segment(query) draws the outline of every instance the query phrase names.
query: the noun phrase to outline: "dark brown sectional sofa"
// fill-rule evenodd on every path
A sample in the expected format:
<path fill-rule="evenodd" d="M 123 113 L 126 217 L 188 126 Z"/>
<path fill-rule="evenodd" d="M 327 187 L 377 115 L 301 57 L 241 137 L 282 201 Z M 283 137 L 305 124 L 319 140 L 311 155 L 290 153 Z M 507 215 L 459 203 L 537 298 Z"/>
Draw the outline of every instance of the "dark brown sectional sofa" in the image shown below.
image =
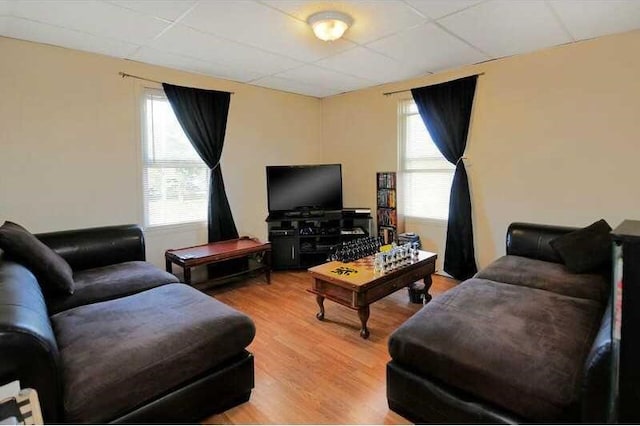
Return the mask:
<path fill-rule="evenodd" d="M 417 422 L 455 423 L 588 422 L 602 423 L 606 421 L 609 380 L 611 334 L 609 298 L 609 267 L 595 273 L 576 274 L 569 272 L 548 242 L 577 228 L 515 223 L 507 231 L 507 255 L 499 259 L 473 277 L 434 299 L 392 334 L 389 341 L 390 361 L 387 368 L 387 395 L 390 408 Z"/>
<path fill-rule="evenodd" d="M 71 294 L 49 291 L 27 267 L 10 259 L 0 251 L 0 384 L 18 379 L 23 387 L 35 388 L 38 392 L 45 423 L 176 423 L 193 422 L 247 400 L 254 385 L 253 356 L 245 349 L 255 337 L 255 326 L 249 317 L 178 281 L 176 277 L 146 262 L 143 234 L 138 226 L 126 225 L 36 235 L 38 239 L 64 258 L 72 268 L 75 291 Z"/>

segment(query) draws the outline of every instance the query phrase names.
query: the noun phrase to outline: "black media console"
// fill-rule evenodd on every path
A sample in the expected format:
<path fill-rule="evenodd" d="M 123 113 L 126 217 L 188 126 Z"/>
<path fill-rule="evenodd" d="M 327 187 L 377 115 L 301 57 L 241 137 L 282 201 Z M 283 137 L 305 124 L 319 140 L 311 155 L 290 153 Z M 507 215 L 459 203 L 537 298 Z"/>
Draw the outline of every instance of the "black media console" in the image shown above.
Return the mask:
<path fill-rule="evenodd" d="M 314 211 L 305 213 L 271 214 L 267 218 L 269 240 L 272 248 L 272 269 L 299 269 L 306 268 L 324 263 L 333 248 L 341 242 L 371 235 L 372 218 L 370 214 L 359 214 L 352 211 L 334 211 L 318 212 Z"/>

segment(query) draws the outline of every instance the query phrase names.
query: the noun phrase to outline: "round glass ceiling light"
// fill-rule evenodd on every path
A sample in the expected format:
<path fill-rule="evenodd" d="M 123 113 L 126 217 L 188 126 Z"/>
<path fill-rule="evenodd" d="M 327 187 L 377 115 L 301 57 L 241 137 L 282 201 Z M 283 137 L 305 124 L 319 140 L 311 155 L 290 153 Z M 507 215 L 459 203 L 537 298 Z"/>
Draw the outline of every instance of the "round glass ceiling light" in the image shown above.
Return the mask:
<path fill-rule="evenodd" d="M 352 24 L 353 20 L 350 16 L 344 13 L 336 11 L 326 11 L 324 12 L 319 12 L 312 15 L 307 19 L 307 23 L 311 26 L 316 37 L 324 41 L 333 41 L 339 39 Z"/>

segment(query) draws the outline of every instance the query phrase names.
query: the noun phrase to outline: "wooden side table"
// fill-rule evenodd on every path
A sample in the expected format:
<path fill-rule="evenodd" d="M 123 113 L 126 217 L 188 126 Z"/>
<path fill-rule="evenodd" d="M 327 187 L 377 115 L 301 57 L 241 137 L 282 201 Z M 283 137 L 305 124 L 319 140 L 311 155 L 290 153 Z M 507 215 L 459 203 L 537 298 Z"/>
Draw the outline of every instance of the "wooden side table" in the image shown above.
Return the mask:
<path fill-rule="evenodd" d="M 264 271 L 266 276 L 267 283 L 270 283 L 271 261 L 271 244 L 262 242 L 256 238 L 244 237 L 236 239 L 223 241 L 179 249 L 170 249 L 165 252 L 166 268 L 167 272 L 172 272 L 172 264 L 176 264 L 184 269 L 184 282 L 191 285 L 191 268 L 197 266 L 207 265 L 238 258 L 244 258 L 254 254 L 263 254 L 262 266 L 245 272 L 251 272 Z"/>

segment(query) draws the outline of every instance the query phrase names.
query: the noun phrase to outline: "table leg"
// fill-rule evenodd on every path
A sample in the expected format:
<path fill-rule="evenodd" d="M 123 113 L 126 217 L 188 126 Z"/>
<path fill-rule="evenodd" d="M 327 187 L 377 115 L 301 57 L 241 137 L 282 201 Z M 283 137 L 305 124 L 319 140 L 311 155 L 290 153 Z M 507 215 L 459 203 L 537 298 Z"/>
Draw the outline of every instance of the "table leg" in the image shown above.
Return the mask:
<path fill-rule="evenodd" d="M 165 259 L 166 269 L 167 272 L 172 273 L 172 263 L 169 259 Z"/>
<path fill-rule="evenodd" d="M 432 297 L 429 293 L 429 290 L 432 285 L 432 278 L 430 273 L 429 275 L 424 278 L 423 281 L 425 285 L 424 294 L 424 304 L 429 303 L 427 302 L 431 301 Z"/>
<path fill-rule="evenodd" d="M 184 279 L 185 283 L 191 285 L 191 268 L 186 266 L 184 268 Z"/>
<path fill-rule="evenodd" d="M 323 296 L 317 295 L 316 296 L 316 301 L 319 307 L 320 311 L 316 314 L 316 318 L 319 320 L 323 320 L 324 318 L 325 310 L 324 312 L 324 307 L 323 303 L 325 298 Z"/>
<path fill-rule="evenodd" d="M 368 305 L 358 309 L 358 315 L 360 319 L 362 327 L 360 331 L 360 335 L 363 339 L 367 339 L 368 338 L 370 334 L 368 329 L 366 325 L 370 314 L 370 310 L 369 305 Z"/>

